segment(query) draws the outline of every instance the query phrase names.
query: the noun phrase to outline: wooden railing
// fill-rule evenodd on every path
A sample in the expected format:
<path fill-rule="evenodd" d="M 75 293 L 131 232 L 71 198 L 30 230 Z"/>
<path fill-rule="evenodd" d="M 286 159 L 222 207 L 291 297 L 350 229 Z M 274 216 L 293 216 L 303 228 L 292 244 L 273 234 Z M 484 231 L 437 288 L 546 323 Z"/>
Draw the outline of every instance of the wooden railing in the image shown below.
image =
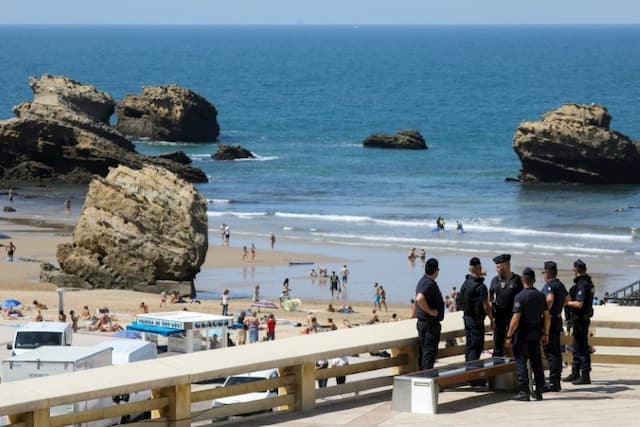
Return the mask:
<path fill-rule="evenodd" d="M 264 343 L 199 352 L 125 365 L 113 366 L 65 375 L 32 379 L 14 383 L 0 384 L 0 416 L 8 415 L 13 426 L 30 427 L 54 427 L 103 420 L 119 420 L 123 415 L 151 411 L 154 426 L 173 426 L 208 425 L 217 420 L 236 415 L 275 409 L 282 412 L 303 411 L 316 407 L 319 399 L 352 393 L 363 393 L 391 386 L 395 375 L 417 371 L 415 320 L 397 322 L 296 337 Z M 51 408 L 76 402 L 135 392 L 152 389 L 152 396 L 149 400 L 86 410 L 60 415 L 51 415 Z M 438 355 L 439 361 L 464 354 L 462 320 L 457 313 L 443 321 L 442 344 Z M 217 387 L 197 384 L 218 378 L 272 368 L 279 369 L 280 377 L 227 387 Z M 392 357 L 384 358 L 362 357 L 360 361 L 341 367 L 316 370 L 316 360 L 382 351 L 389 350 Z M 211 403 L 214 399 L 273 389 L 279 388 L 278 396 L 213 408 Z M 640 338 L 592 337 L 592 343 L 597 346 L 631 347 L 640 348 Z M 595 362 L 640 364 L 640 356 L 616 355 L 607 356 L 599 351 L 592 357 Z M 316 388 L 316 380 L 348 375 L 348 383 L 322 388 Z M 450 339 L 456 339 L 456 346 L 444 346 Z M 492 348 L 491 338 L 488 334 L 485 348 Z M 131 426 L 150 425 L 144 420 Z M 616 327 L 610 321 L 606 328 Z"/>

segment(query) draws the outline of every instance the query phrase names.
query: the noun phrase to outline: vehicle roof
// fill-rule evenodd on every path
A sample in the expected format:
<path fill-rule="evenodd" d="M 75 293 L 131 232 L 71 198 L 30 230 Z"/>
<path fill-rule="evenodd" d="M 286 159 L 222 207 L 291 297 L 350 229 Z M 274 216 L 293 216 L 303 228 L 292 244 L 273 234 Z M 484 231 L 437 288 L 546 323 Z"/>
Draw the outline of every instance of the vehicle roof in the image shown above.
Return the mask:
<path fill-rule="evenodd" d="M 270 369 L 240 374 L 230 376 L 233 377 L 253 377 L 268 378 L 273 375 L 274 371 L 277 375 L 278 374 L 278 370 L 277 368 L 274 368 Z"/>
<path fill-rule="evenodd" d="M 71 325 L 69 323 L 61 322 L 52 322 L 28 322 L 18 329 L 18 331 L 58 331 L 63 332 L 67 329 L 71 328 Z"/>
<path fill-rule="evenodd" d="M 96 354 L 107 352 L 111 353 L 111 349 L 97 349 L 93 347 L 69 346 L 44 346 L 31 350 L 4 360 L 9 362 L 24 361 L 58 362 L 70 362 L 77 361 L 88 358 Z"/>

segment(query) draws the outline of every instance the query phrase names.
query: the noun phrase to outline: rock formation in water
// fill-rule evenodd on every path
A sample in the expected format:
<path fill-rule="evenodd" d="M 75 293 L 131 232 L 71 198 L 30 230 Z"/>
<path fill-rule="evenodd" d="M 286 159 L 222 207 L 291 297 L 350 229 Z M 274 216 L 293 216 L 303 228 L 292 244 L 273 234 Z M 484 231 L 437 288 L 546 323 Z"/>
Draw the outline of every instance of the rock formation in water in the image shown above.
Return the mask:
<path fill-rule="evenodd" d="M 205 142 L 215 141 L 219 134 L 219 126 L 217 120 L 217 111 L 214 105 L 201 96 L 194 92 L 176 85 L 165 86 L 146 86 L 139 95 L 127 95 L 124 99 L 117 103 L 116 112 L 117 119 L 116 128 L 126 135 L 137 138 L 147 138 L 164 141 Z"/>
<path fill-rule="evenodd" d="M 231 160 L 249 158 L 255 158 L 255 155 L 250 151 L 246 149 L 239 145 L 234 146 L 223 144 L 219 144 L 218 148 L 216 153 L 212 154 L 212 157 L 216 160 Z"/>
<path fill-rule="evenodd" d="M 81 286 L 95 288 L 119 288 L 150 292 L 179 290 L 183 294 L 196 295 L 192 283 L 205 259 L 208 243 L 207 201 L 193 186 L 165 169 L 149 166 L 136 170 L 121 166 L 110 171 L 106 178 L 95 177 L 90 183 L 84 206 L 73 234 L 73 243 L 59 245 L 57 256 L 63 274 L 52 280 L 50 271 L 43 275 L 58 285 Z"/>
<path fill-rule="evenodd" d="M 626 136 L 609 128 L 611 117 L 605 107 L 593 104 L 589 105 L 568 104 L 545 114 L 540 121 L 524 121 L 517 129 L 513 138 L 513 147 L 522 162 L 520 177 L 522 181 L 591 183 L 596 184 L 619 184 L 640 183 L 640 142 L 632 140 Z"/>
<path fill-rule="evenodd" d="M 167 159 L 151 157 L 137 153 L 133 144 L 123 135 L 108 124 L 109 115 L 113 112 L 113 101 L 109 95 L 96 89 L 92 86 L 79 83 L 67 78 L 44 75 L 39 79 L 30 79 L 30 85 L 34 92 L 34 101 L 22 103 L 13 108 L 17 118 L 0 121 L 0 181 L 56 181 L 80 183 L 88 183 L 94 174 L 105 176 L 110 168 L 121 164 L 138 169 L 147 164 L 153 164 L 167 168 L 187 180 L 193 182 L 207 182 L 207 176 L 199 169 Z"/>
<path fill-rule="evenodd" d="M 405 130 L 404 131 L 400 131 L 393 135 L 383 134 L 373 134 L 363 141 L 363 147 L 369 147 L 383 148 L 404 149 L 425 150 L 428 148 L 425 140 L 418 130 Z"/>

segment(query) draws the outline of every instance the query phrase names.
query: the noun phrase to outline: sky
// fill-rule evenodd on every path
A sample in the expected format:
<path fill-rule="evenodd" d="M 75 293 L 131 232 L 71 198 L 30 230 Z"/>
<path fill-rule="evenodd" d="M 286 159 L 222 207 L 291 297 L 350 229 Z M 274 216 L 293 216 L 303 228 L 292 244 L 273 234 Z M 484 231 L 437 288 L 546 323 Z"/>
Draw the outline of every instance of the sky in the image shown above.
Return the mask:
<path fill-rule="evenodd" d="M 117 24 L 232 25 L 296 25 L 300 24 L 319 25 L 447 25 L 454 24 L 475 25 L 498 24 L 640 24 L 640 0 L 395 0 L 112 0 L 100 2 L 92 0 L 0 0 L 0 24 Z"/>

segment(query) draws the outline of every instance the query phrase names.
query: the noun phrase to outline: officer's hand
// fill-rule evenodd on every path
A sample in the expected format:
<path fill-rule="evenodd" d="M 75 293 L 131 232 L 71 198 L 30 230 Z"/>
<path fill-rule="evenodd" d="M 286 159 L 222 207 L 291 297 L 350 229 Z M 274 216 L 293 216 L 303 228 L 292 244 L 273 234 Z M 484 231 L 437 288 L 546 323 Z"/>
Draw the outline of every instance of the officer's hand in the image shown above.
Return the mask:
<path fill-rule="evenodd" d="M 511 339 L 506 339 L 504 344 L 505 348 L 512 348 L 513 344 L 513 340 Z"/>
<path fill-rule="evenodd" d="M 547 335 L 543 335 L 541 341 L 542 345 L 546 345 L 547 344 L 549 340 L 548 341 L 548 337 Z"/>

